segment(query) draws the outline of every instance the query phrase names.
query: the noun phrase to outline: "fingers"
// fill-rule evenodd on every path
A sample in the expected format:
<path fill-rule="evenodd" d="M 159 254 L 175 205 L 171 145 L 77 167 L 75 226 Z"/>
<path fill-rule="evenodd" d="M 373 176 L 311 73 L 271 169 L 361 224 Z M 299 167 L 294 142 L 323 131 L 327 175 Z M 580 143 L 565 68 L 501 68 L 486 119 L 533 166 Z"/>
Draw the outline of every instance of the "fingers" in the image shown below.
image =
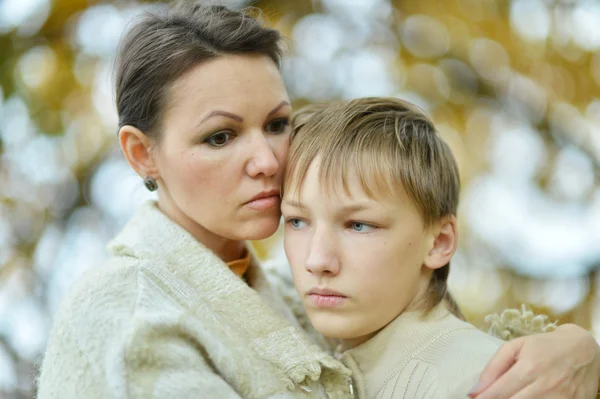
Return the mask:
<path fill-rule="evenodd" d="M 576 396 L 566 396 L 560 393 L 556 392 L 548 393 L 548 387 L 538 381 L 526 386 L 526 387 L 515 395 L 510 397 L 510 399 L 536 399 L 540 398 L 549 399 L 564 399 L 569 398 L 576 399 Z"/>
<path fill-rule="evenodd" d="M 536 399 L 540 398 L 549 399 L 591 399 L 596 398 L 595 382 L 585 378 L 584 374 L 580 373 L 573 376 L 560 371 L 560 369 L 556 369 L 551 373 L 547 374 L 544 378 L 538 378 L 540 370 L 545 368 L 538 364 L 524 361 L 520 361 L 514 365 L 504 374 L 484 391 L 474 398 L 479 399 Z"/>
<path fill-rule="evenodd" d="M 507 343 L 497 352 L 481 374 L 479 382 L 468 396 L 479 399 L 532 399 L 536 398 L 553 399 L 589 399 L 596 398 L 597 381 L 600 365 L 599 346 L 594 340 L 592 345 L 588 345 L 585 335 L 579 329 L 566 326 L 562 330 L 542 335 L 528 336 Z"/>
<path fill-rule="evenodd" d="M 481 374 L 478 383 L 470 390 L 469 397 L 474 398 L 482 392 L 483 392 L 509 370 L 515 363 L 522 347 L 524 340 L 522 339 L 515 339 L 515 340 L 505 343 L 496 353 L 489 362 Z"/>
<path fill-rule="evenodd" d="M 531 373 L 526 372 L 524 369 L 517 364 L 512 367 L 502 375 L 478 395 L 471 396 L 472 398 L 481 399 L 501 399 L 516 398 L 516 395 L 530 386 L 535 380 Z M 524 399 L 524 398 L 531 399 L 540 397 L 539 394 L 536 396 L 523 396 L 523 398 L 519 397 L 519 399 Z M 536 392 L 536 387 L 535 386 L 531 388 Z"/>
<path fill-rule="evenodd" d="M 560 384 L 560 386 L 552 387 L 552 385 L 537 380 L 526 387 L 515 395 L 510 397 L 510 399 L 535 399 L 539 398 L 550 399 L 597 399 L 597 394 L 595 389 L 590 389 L 590 384 L 576 384 L 574 385 Z"/>

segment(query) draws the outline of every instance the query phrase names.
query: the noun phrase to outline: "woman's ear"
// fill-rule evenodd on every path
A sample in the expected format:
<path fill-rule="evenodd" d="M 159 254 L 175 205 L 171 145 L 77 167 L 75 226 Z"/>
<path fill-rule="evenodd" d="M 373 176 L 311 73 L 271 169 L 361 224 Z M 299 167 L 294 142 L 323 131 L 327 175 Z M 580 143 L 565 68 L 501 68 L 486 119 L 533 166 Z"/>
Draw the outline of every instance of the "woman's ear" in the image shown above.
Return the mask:
<path fill-rule="evenodd" d="M 129 164 L 143 179 L 149 176 L 158 179 L 158 170 L 152 152 L 153 140 L 136 127 L 129 125 L 124 125 L 119 131 L 119 140 L 121 148 Z"/>
<path fill-rule="evenodd" d="M 458 241 L 457 222 L 456 217 L 452 215 L 442 218 L 432 229 L 434 236 L 433 246 L 428 253 L 425 259 L 424 265 L 430 269 L 437 269 L 447 265 L 450 261 L 456 250 Z"/>

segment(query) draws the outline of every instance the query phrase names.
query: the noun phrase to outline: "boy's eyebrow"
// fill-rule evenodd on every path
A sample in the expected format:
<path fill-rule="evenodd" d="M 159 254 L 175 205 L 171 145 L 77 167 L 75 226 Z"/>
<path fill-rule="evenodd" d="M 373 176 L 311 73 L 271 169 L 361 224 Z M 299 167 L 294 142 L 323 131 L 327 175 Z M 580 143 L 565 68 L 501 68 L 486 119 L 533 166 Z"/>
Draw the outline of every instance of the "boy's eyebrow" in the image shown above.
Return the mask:
<path fill-rule="evenodd" d="M 297 209 L 302 212 L 308 212 L 308 208 L 301 202 L 296 200 L 290 199 L 283 199 L 281 203 L 281 207 L 286 206 L 292 207 Z"/>
<path fill-rule="evenodd" d="M 297 201 L 293 200 L 284 199 L 282 202 L 282 205 L 285 205 L 297 208 L 301 208 L 301 209 L 305 208 L 303 204 Z"/>
<path fill-rule="evenodd" d="M 364 203 L 357 203 L 359 204 L 354 204 L 343 206 L 338 211 L 344 214 L 358 212 L 370 208 L 368 204 Z M 305 205 L 300 202 L 294 200 L 284 199 L 281 204 L 301 209 L 306 209 Z"/>
<path fill-rule="evenodd" d="M 369 208 L 370 207 L 366 204 L 355 204 L 351 205 L 343 206 L 341 209 L 342 212 L 347 213 L 351 213 L 361 211 Z"/>

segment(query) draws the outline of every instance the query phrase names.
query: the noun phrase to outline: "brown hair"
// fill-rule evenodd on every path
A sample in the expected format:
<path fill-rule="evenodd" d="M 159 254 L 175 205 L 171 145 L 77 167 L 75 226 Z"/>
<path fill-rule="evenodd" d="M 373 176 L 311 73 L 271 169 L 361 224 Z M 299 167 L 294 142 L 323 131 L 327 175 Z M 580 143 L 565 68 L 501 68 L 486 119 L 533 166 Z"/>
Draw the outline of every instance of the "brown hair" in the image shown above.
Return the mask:
<path fill-rule="evenodd" d="M 121 41 L 115 65 L 116 102 L 119 119 L 119 126 L 132 125 L 151 137 L 159 140 L 160 122 L 168 100 L 168 91 L 173 82 L 190 69 L 202 62 L 226 55 L 264 55 L 269 57 L 279 66 L 281 55 L 281 35 L 277 30 L 266 28 L 255 18 L 244 12 L 234 11 L 220 5 L 209 5 L 191 1 L 182 0 L 159 12 L 148 12 L 129 29 Z"/>
<path fill-rule="evenodd" d="M 347 177 L 349 170 L 356 171 L 365 191 L 369 196 L 374 197 L 375 192 L 395 195 L 400 187 L 405 191 L 420 211 L 426 227 L 445 216 L 456 215 L 459 199 L 460 183 L 457 165 L 449 147 L 437 133 L 433 123 L 416 106 L 397 98 L 362 98 L 323 105 L 311 105 L 297 112 L 291 121 L 294 127 L 286 172 L 284 180 L 286 190 L 292 182 L 297 193 L 301 189 L 307 170 L 318 155 L 320 179 L 327 189 L 343 188 L 348 193 Z M 451 311 L 462 319 L 462 313 L 446 288 L 450 264 L 434 271 L 426 294 L 420 301 L 418 307 L 427 312 L 444 300 Z"/>

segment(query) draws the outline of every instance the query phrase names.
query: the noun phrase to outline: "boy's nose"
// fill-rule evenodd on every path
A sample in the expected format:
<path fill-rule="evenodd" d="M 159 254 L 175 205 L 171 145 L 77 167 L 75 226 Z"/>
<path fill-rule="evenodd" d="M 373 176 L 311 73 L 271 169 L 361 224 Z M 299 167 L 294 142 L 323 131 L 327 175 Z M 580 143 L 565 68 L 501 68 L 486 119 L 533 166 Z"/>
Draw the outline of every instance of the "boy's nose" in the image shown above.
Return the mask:
<path fill-rule="evenodd" d="M 305 269 L 309 272 L 316 275 L 338 275 L 340 268 L 340 263 L 336 251 L 336 246 L 331 236 L 331 234 L 324 231 L 317 231 L 313 236 L 310 245 L 309 253 L 306 259 Z"/>

